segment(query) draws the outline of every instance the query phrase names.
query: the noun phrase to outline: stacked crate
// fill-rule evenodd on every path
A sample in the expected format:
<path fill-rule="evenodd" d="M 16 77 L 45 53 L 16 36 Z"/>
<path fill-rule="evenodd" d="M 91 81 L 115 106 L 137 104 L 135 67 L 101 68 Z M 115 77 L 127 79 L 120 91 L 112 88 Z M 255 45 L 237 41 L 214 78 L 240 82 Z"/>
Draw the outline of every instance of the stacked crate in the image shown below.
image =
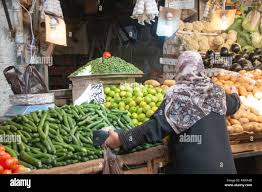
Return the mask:
<path fill-rule="evenodd" d="M 163 70 L 163 80 L 167 80 L 168 78 L 168 80 L 176 78 L 175 77 L 175 65 L 177 60 L 176 59 L 168 58 L 160 58 L 160 63 L 162 64 Z"/>

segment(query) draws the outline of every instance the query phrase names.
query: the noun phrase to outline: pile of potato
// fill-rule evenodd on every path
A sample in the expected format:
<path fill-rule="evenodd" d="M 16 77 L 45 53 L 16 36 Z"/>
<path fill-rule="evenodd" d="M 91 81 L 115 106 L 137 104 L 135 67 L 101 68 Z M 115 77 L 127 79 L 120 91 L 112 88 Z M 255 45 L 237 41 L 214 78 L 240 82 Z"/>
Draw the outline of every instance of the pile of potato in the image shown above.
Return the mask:
<path fill-rule="evenodd" d="M 225 89 L 226 93 L 231 93 L 233 87 L 240 96 L 241 102 L 241 106 L 239 110 L 236 114 L 232 116 L 227 118 L 228 131 L 231 134 L 246 132 L 262 132 L 262 70 L 255 70 L 247 72 L 245 71 L 240 71 L 239 75 L 235 75 L 235 73 L 218 74 L 218 75 L 212 78 L 213 82 L 219 85 Z"/>
<path fill-rule="evenodd" d="M 258 112 L 258 111 L 253 108 L 246 106 L 242 104 L 238 112 L 232 116 L 227 118 L 227 124 L 229 133 L 232 134 L 241 133 L 245 131 L 246 132 L 262 132 L 262 117 Z"/>
<path fill-rule="evenodd" d="M 163 90 L 166 90 L 172 86 L 176 84 L 175 80 L 164 80 L 163 84 L 161 85 L 158 81 L 154 80 L 148 80 L 144 82 L 144 85 L 152 85 L 154 87 L 159 87 Z"/>
<path fill-rule="evenodd" d="M 256 78 L 260 78 L 256 75 L 257 76 L 252 76 L 252 74 L 256 74 L 260 73 L 262 74 L 262 71 L 258 69 L 259 70 L 257 70 L 250 72 L 240 71 L 242 72 L 238 75 L 223 74 L 219 74 L 215 77 L 212 78 L 213 82 L 223 87 L 227 93 L 230 93 L 233 86 L 234 87 L 237 89 L 237 93 L 241 96 L 242 96 L 246 97 L 250 95 L 255 97 L 259 97 L 259 95 L 258 95 L 262 90 L 262 79 L 258 79 Z M 260 77 L 261 78 L 262 78 L 262 76 Z"/>

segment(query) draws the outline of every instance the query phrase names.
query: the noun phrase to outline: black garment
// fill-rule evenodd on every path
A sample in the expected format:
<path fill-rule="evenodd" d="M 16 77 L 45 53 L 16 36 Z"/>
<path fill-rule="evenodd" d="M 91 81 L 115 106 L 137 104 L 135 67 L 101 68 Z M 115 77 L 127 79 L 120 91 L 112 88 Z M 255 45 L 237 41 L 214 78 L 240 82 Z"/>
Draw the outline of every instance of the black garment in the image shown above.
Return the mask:
<path fill-rule="evenodd" d="M 166 136 L 170 134 L 170 149 L 173 166 L 172 173 L 185 174 L 234 174 L 236 171 L 230 146 L 226 123 L 226 117 L 213 112 L 200 120 L 189 129 L 181 134 L 176 134 L 167 121 L 164 114 L 165 102 L 163 102 L 157 111 L 150 120 L 140 126 L 138 126 L 127 132 L 121 133 L 119 135 L 124 150 L 128 150 L 144 143 L 150 143 L 160 141 Z M 240 101 L 238 95 L 232 94 L 227 96 L 227 115 L 232 115 L 240 108 Z M 187 142 L 189 137 L 193 139 L 189 142 Z"/>

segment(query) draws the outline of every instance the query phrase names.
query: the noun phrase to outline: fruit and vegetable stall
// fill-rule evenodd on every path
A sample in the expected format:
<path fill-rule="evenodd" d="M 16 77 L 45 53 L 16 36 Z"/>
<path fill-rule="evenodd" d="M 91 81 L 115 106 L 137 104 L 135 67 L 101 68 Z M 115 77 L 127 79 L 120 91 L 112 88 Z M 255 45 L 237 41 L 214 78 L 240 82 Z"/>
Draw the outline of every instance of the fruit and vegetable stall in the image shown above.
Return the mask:
<path fill-rule="evenodd" d="M 242 7 L 237 9 L 233 22 L 223 30 L 214 29 L 214 23 L 206 19 L 192 22 L 179 21 L 179 26 L 177 31 L 173 36 L 166 38 L 163 47 L 163 58 L 170 59 L 170 63 L 163 63 L 163 73 L 169 72 L 162 80 L 148 79 L 142 82 L 140 78 L 144 75 L 143 70 L 119 57 L 115 56 L 108 51 L 104 52 L 99 58 L 90 61 L 76 70 L 68 77 L 72 83 L 72 102 L 61 106 L 51 106 L 47 109 L 37 109 L 23 114 L 19 114 L 0 122 L 0 136 L 11 135 L 16 135 L 22 138 L 20 142 L 3 143 L 0 147 L 0 174 L 15 174 L 19 173 L 42 174 L 96 174 L 102 172 L 104 160 L 104 148 L 94 145 L 93 131 L 112 128 L 118 131 L 127 131 L 148 121 L 163 101 L 166 91 L 171 87 L 176 85 L 175 76 L 175 65 L 180 52 L 187 50 L 194 50 L 201 54 L 206 69 L 206 73 L 214 83 L 222 87 L 229 94 L 233 89 L 240 95 L 241 103 L 239 111 L 226 119 L 227 127 L 233 155 L 237 156 L 262 155 L 262 10 L 258 5 L 248 12 L 242 10 L 244 5 Z M 127 174 L 138 173 L 158 173 L 160 169 L 169 163 L 168 137 L 161 142 L 144 144 L 127 152 L 120 149 L 112 151 L 118 156 L 123 173 Z M 40 101 L 42 95 L 34 94 Z M 23 105 L 27 105 L 23 98 Z"/>

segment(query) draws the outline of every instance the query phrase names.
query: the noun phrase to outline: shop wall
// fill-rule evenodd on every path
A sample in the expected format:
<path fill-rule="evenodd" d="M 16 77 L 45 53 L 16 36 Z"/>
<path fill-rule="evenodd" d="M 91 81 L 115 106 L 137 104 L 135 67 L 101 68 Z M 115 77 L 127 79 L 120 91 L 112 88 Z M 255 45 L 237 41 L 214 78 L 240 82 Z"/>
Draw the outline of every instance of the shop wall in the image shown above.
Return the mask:
<path fill-rule="evenodd" d="M 12 92 L 3 74 L 3 70 L 7 67 L 11 65 L 15 65 L 16 63 L 15 49 L 15 45 L 14 41 L 10 38 L 9 33 L 8 27 L 5 15 L 3 8 L 2 3 L 0 3 L 0 116 L 2 116 L 5 112 L 9 106 L 9 95 L 13 93 Z M 7 1 L 7 2 L 9 6 L 10 1 Z"/>

